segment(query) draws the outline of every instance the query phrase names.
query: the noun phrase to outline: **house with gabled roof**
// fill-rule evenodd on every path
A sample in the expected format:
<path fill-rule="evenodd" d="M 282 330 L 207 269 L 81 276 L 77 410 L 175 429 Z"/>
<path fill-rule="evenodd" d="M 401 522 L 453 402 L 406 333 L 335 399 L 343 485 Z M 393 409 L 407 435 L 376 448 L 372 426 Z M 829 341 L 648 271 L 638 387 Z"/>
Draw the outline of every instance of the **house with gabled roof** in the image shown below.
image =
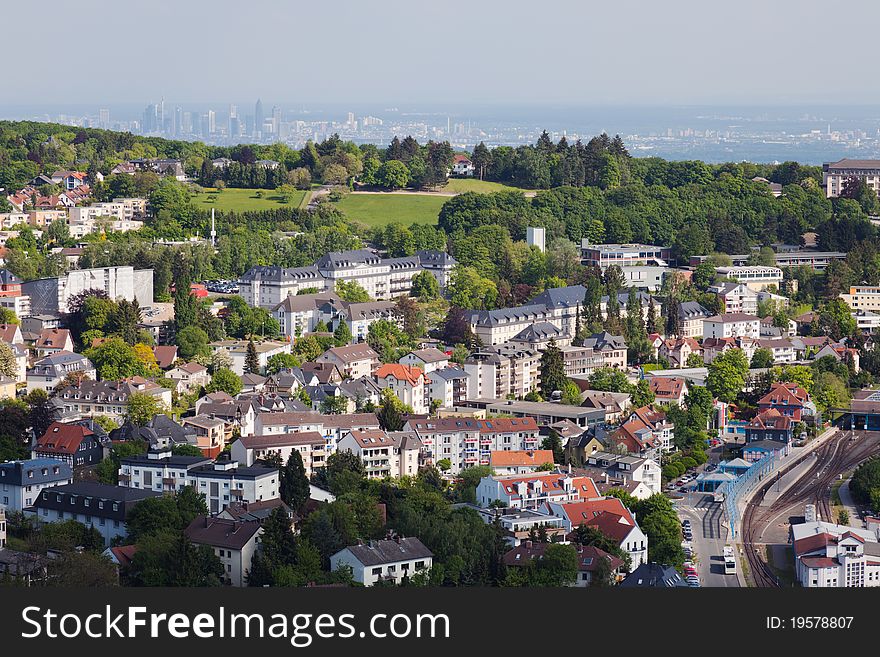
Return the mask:
<path fill-rule="evenodd" d="M 68 424 L 57 422 L 53 422 L 42 436 L 38 438 L 32 450 L 32 459 L 56 459 L 74 468 L 95 466 L 105 457 L 106 449 L 99 436 L 88 427 L 78 423 Z"/>
<path fill-rule="evenodd" d="M 371 376 L 379 364 L 379 356 L 368 344 L 363 343 L 338 347 L 332 347 L 318 357 L 317 362 L 322 363 L 329 363 L 335 365 L 344 376 L 351 378 L 358 378 L 362 376 Z"/>
<path fill-rule="evenodd" d="M 523 475 L 489 476 L 481 478 L 476 490 L 477 503 L 484 508 L 499 501 L 504 507 L 535 510 L 543 507 L 549 503 L 563 503 L 598 498 L 599 494 L 594 482 L 588 477 L 579 477 L 560 472 L 541 473 L 537 472 Z"/>
<path fill-rule="evenodd" d="M 409 578 L 418 573 L 430 571 L 433 564 L 433 553 L 417 538 L 407 538 L 396 536 L 390 539 L 380 540 L 372 540 L 367 543 L 360 542 L 356 545 L 349 546 L 331 556 L 330 561 L 331 570 L 337 570 L 342 567 L 352 568 L 353 580 L 367 586 L 371 586 L 382 580 L 392 580 L 397 584 L 405 577 Z"/>
<path fill-rule="evenodd" d="M 609 439 L 612 450 L 621 449 L 632 455 L 652 458 L 673 449 L 672 442 L 674 427 L 664 411 L 645 406 L 634 410 L 618 429 L 610 434 Z"/>
<path fill-rule="evenodd" d="M 374 375 L 378 386 L 383 389 L 389 388 L 402 403 L 412 408 L 415 414 L 423 414 L 427 412 L 430 406 L 429 391 L 428 387 L 431 383 L 431 379 L 425 375 L 423 371 L 417 367 L 391 363 L 379 366 Z"/>
<path fill-rule="evenodd" d="M 593 577 L 600 570 L 602 559 L 605 563 L 605 566 L 611 574 L 612 579 L 616 580 L 624 563 L 622 560 L 594 546 L 574 545 L 577 552 L 578 570 L 575 580 L 568 585 L 578 587 L 587 587 L 592 585 Z M 538 542 L 528 540 L 521 543 L 504 554 L 502 560 L 508 569 L 513 569 L 527 567 L 532 561 L 541 561 L 550 543 Z"/>
<path fill-rule="evenodd" d="M 685 405 L 684 400 L 688 392 L 688 384 L 686 379 L 679 377 L 652 377 L 648 380 L 650 390 L 655 394 L 655 403 L 663 405 L 669 405 L 674 404 L 680 407 Z"/>

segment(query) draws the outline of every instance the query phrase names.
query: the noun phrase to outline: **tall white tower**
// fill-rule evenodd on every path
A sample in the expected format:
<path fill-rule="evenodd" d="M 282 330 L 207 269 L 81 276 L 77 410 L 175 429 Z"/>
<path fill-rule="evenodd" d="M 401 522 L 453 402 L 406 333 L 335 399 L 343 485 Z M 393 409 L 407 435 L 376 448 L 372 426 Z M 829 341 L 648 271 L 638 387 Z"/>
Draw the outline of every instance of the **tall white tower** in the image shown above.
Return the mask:
<path fill-rule="evenodd" d="M 215 211 L 212 207 L 212 212 L 211 229 L 210 234 L 212 247 L 215 247 L 216 238 L 215 221 Z"/>

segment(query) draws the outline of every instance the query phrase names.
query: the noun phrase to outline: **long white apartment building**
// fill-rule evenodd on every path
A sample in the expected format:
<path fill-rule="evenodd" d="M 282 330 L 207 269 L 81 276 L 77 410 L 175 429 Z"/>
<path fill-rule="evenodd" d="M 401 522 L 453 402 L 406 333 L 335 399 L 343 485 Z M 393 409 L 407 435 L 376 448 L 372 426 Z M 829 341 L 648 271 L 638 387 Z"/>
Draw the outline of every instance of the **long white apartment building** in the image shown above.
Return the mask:
<path fill-rule="evenodd" d="M 384 258 L 367 249 L 328 253 L 310 267 L 286 268 L 274 266 L 255 266 L 239 278 L 239 293 L 249 305 L 273 309 L 288 297 L 306 289 L 322 292 L 333 292 L 339 282 L 355 282 L 365 289 L 371 298 L 381 301 L 394 299 L 402 295 L 409 295 L 414 277 L 425 270 L 433 274 L 443 289 L 447 284 L 456 260 L 447 254 L 436 251 L 420 251 L 416 255 L 399 258 Z"/>
<path fill-rule="evenodd" d="M 828 198 L 839 197 L 844 188 L 847 181 L 852 178 L 863 180 L 869 188 L 876 192 L 880 191 L 880 160 L 864 160 L 843 158 L 835 163 L 823 163 L 823 186 Z"/>
<path fill-rule="evenodd" d="M 752 315 L 732 313 L 711 316 L 703 320 L 703 338 L 731 338 L 746 337 L 756 339 L 760 338 L 760 318 Z"/>
<path fill-rule="evenodd" d="M 743 284 L 755 292 L 760 292 L 765 290 L 771 286 L 779 287 L 783 280 L 783 271 L 779 267 L 763 266 L 733 266 L 731 267 L 720 267 L 716 268 L 716 273 L 722 277 L 732 279 L 739 283 Z"/>
<path fill-rule="evenodd" d="M 851 286 L 849 292 L 840 294 L 840 298 L 846 303 L 855 311 L 865 310 L 875 312 L 880 312 L 880 286 L 872 286 L 863 285 L 859 286 Z"/>

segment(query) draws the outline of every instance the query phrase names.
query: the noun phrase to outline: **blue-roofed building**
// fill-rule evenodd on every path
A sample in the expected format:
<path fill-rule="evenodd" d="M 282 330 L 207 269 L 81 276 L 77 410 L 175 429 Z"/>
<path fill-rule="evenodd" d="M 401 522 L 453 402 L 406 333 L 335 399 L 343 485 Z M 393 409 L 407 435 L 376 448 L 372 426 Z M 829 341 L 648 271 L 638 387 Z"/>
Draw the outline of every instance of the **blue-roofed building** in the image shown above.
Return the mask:
<path fill-rule="evenodd" d="M 732 482 L 737 479 L 737 475 L 728 472 L 716 471 L 709 473 L 703 473 L 699 475 L 696 480 L 696 486 L 698 491 L 705 492 L 713 492 L 723 484 Z"/>
<path fill-rule="evenodd" d="M 754 464 L 741 458 L 737 458 L 729 461 L 719 463 L 718 470 L 722 472 L 727 472 L 739 476 L 746 473 Z"/>
<path fill-rule="evenodd" d="M 73 479 L 72 470 L 69 464 L 57 459 L 45 458 L 36 458 L 27 460 L 11 461 L 0 464 L 0 506 L 6 507 L 8 511 L 20 511 L 32 505 L 41 491 L 47 488 L 69 484 Z"/>
<path fill-rule="evenodd" d="M 759 461 L 764 458 L 773 453 L 778 453 L 783 456 L 789 453 L 790 449 L 790 443 L 786 443 L 774 440 L 761 440 L 751 442 L 742 448 L 742 459 L 749 462 L 754 462 Z"/>

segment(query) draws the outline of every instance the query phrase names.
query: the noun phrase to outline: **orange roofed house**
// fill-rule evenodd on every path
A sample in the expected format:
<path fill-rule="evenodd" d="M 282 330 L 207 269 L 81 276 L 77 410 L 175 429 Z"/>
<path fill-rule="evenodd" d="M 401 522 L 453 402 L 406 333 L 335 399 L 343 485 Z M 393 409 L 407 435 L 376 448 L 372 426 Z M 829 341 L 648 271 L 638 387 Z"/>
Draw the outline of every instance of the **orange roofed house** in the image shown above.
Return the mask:
<path fill-rule="evenodd" d="M 648 561 L 648 538 L 638 525 L 635 518 L 619 498 L 605 497 L 566 503 L 549 502 L 548 507 L 550 514 L 564 520 L 567 531 L 572 532 L 581 524 L 596 528 L 613 541 L 631 557 L 631 570 Z"/>
<path fill-rule="evenodd" d="M 32 450 L 32 458 L 50 458 L 60 460 L 68 464 L 72 467 L 84 467 L 97 465 L 104 457 L 105 453 L 104 446 L 98 436 L 86 426 L 79 424 L 65 424 L 58 422 L 53 422 L 38 440 Z"/>
<path fill-rule="evenodd" d="M 665 412 L 653 408 L 649 406 L 645 406 L 633 411 L 620 427 L 610 435 L 611 449 L 625 451 L 630 454 L 653 458 L 664 452 L 672 450 L 674 425 L 668 420 Z"/>
<path fill-rule="evenodd" d="M 490 456 L 490 465 L 496 475 L 520 475 L 534 472 L 543 465 L 554 463 L 552 450 L 511 450 L 507 451 L 491 451 Z"/>
<path fill-rule="evenodd" d="M 417 367 L 391 363 L 380 366 L 376 372 L 375 377 L 380 389 L 389 388 L 402 403 L 412 407 L 414 414 L 424 414 L 428 412 L 430 406 L 427 386 L 430 382 L 421 369 Z"/>

